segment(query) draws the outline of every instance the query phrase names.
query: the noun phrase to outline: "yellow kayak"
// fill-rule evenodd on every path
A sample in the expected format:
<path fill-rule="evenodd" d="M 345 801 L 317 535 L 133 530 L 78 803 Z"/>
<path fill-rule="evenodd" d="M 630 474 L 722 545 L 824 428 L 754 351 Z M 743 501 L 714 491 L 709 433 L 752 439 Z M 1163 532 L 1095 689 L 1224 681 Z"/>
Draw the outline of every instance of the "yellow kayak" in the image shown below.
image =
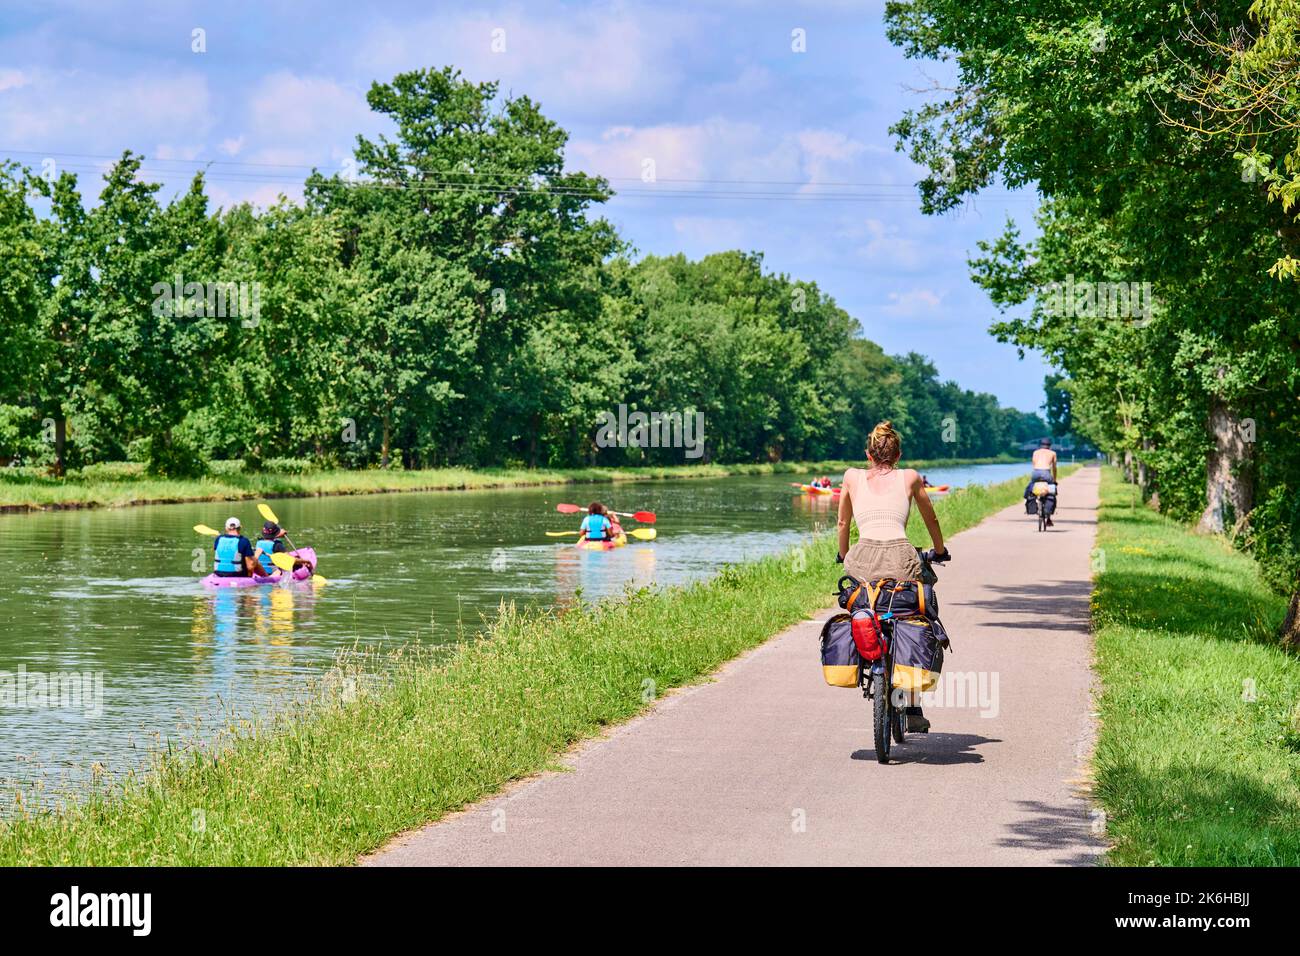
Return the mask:
<path fill-rule="evenodd" d="M 817 487 L 807 484 L 797 485 L 804 493 L 818 495 L 831 495 L 838 494 L 841 489 L 835 488 L 825 488 Z"/>
<path fill-rule="evenodd" d="M 583 540 L 576 542 L 575 546 L 580 549 L 591 550 L 610 550 L 620 547 L 625 546 L 628 542 L 626 534 L 622 534 L 612 540 L 604 541 L 595 541 Z"/>

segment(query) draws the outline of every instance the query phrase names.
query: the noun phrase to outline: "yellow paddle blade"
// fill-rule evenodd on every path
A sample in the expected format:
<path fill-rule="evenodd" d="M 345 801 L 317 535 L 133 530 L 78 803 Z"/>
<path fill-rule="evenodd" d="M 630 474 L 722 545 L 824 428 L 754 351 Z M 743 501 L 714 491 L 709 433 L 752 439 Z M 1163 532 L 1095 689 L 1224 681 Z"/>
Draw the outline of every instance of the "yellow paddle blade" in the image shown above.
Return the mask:
<path fill-rule="evenodd" d="M 656 529 L 636 528 L 626 533 L 640 540 L 653 540 L 657 537 L 657 533 Z"/>
<path fill-rule="evenodd" d="M 279 521 L 276 515 L 266 503 L 259 503 L 257 507 L 263 518 L 268 521 L 279 524 Z"/>
<path fill-rule="evenodd" d="M 194 531 L 202 535 L 217 537 L 222 533 L 204 524 L 199 524 L 194 526 Z"/>
<path fill-rule="evenodd" d="M 553 537 L 573 536 L 578 535 L 582 532 L 578 531 L 548 531 L 544 533 L 548 536 Z"/>
<path fill-rule="evenodd" d="M 271 562 L 278 568 L 284 571 L 293 572 L 295 561 L 294 556 L 286 552 L 280 552 L 271 554 Z"/>

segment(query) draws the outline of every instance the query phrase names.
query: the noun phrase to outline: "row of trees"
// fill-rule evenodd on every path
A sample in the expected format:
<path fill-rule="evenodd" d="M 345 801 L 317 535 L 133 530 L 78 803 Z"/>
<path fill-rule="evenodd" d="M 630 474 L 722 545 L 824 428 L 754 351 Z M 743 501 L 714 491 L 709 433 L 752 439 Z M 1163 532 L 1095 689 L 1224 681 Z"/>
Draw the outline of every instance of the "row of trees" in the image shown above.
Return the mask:
<path fill-rule="evenodd" d="M 1000 339 L 1043 351 L 1063 373 L 1073 425 L 1114 455 L 1157 506 L 1210 532 L 1226 531 L 1255 552 L 1277 588 L 1294 595 L 1287 639 L 1300 640 L 1295 617 L 1300 560 L 1300 293 L 1291 280 L 1300 230 L 1294 221 L 1296 128 L 1300 125 L 1300 79 L 1294 70 L 1296 0 L 1255 4 L 1267 16 L 1287 7 L 1291 16 L 1274 35 L 1249 19 L 1246 0 L 1215 0 L 1171 12 L 1168 6 L 1104 0 L 1084 6 L 1022 0 L 1012 17 L 994 0 L 905 0 L 886 7 L 891 39 L 913 57 L 953 60 L 959 76 L 954 92 L 909 113 L 894 128 L 902 147 L 933 171 L 920 190 L 926 210 L 943 211 L 998 177 L 1013 187 L 1035 182 L 1042 196 L 1037 240 L 1026 242 L 1011 225 L 972 261 L 973 275 L 1005 314 L 992 328 Z M 1290 157 L 1275 169 L 1272 156 Z"/>
<path fill-rule="evenodd" d="M 472 84 L 445 70 L 408 72 L 370 90 L 369 105 L 392 121 L 393 139 L 357 139 L 355 177 L 311 175 L 302 204 L 210 211 L 201 174 L 184 194 L 165 205 L 141 174 L 141 158 L 128 153 L 110 170 L 95 204 L 87 203 L 71 173 L 48 182 L 14 166 L 0 168 L 0 455 L 53 463 L 55 469 L 130 456 L 167 475 L 195 474 L 212 458 L 303 458 L 354 466 L 524 463 L 532 466 L 682 460 L 682 449 L 602 448 L 595 440 L 600 413 L 618 409 L 704 413 L 704 458 L 727 461 L 858 456 L 871 425 L 889 416 L 906 435 L 911 457 L 985 456 L 1044 432 L 1042 421 L 940 379 L 923 356 L 887 357 L 817 285 L 764 271 L 760 255 L 726 251 L 693 263 L 681 257 L 629 259 L 623 242 L 595 209 L 612 194 L 603 180 L 562 169 L 566 135 L 526 97 L 498 99 L 496 84 Z"/>

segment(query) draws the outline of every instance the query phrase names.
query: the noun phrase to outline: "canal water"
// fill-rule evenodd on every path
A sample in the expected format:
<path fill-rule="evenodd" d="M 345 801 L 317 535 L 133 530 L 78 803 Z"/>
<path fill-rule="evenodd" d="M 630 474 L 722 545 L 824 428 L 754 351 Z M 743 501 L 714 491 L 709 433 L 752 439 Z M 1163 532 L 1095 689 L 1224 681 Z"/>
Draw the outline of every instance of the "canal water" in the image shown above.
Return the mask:
<path fill-rule="evenodd" d="M 0 785 L 7 794 L 39 785 L 48 795 L 76 791 L 96 764 L 112 775 L 143 766 L 149 749 L 169 740 L 201 738 L 228 715 L 258 712 L 302 688 L 345 648 L 395 648 L 411 640 L 445 645 L 479 629 L 503 601 L 550 606 L 617 595 L 629 586 L 678 584 L 708 576 L 721 566 L 781 551 L 834 524 L 833 500 L 796 493 L 787 476 L 277 500 L 270 502 L 295 543 L 316 548 L 327 584 L 204 589 L 198 579 L 211 570 L 211 539 L 194 534 L 195 523 L 220 527 L 229 515 L 239 516 L 251 538 L 262 524 L 254 503 L 192 504 L 0 516 Z M 620 511 L 653 510 L 659 539 L 607 552 L 579 551 L 569 539 L 547 537 L 544 532 L 575 529 L 581 517 L 556 513 L 557 502 L 586 505 L 593 497 Z M 994 483 L 1027 472 L 1024 464 L 929 470 L 934 484 Z"/>

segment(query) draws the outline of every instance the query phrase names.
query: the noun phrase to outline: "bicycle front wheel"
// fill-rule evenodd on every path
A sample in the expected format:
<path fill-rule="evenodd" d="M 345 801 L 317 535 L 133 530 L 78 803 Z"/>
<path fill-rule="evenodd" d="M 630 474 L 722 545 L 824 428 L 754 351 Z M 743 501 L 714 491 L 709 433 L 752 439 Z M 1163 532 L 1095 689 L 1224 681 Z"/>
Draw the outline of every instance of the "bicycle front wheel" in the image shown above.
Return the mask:
<path fill-rule="evenodd" d="M 873 731 L 875 751 L 878 762 L 884 764 L 889 762 L 891 743 L 892 706 L 889 697 L 889 691 L 884 674 L 872 674 L 873 708 Z"/>

